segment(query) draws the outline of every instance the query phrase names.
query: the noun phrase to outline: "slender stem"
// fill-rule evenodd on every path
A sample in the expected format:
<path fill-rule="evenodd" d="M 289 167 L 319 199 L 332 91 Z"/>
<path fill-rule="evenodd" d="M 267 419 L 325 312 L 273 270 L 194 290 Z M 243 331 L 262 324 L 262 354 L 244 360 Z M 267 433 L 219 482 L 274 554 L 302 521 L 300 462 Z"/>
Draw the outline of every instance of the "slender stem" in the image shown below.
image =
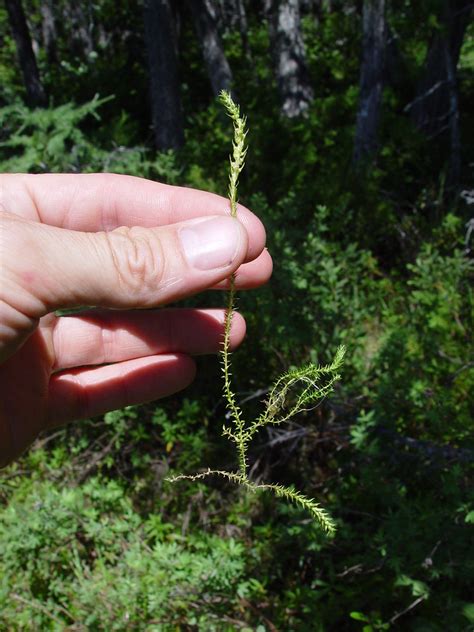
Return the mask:
<path fill-rule="evenodd" d="M 241 410 L 237 405 L 235 395 L 231 386 L 230 353 L 230 335 L 235 299 L 235 274 L 229 280 L 229 289 L 224 328 L 223 348 L 221 353 L 224 381 L 223 389 L 229 412 L 237 433 L 231 435 L 237 446 L 240 473 L 245 477 L 247 476 L 247 463 L 246 452 L 248 440 L 245 435 L 245 423 L 241 416 Z M 234 103 L 229 93 L 222 91 L 220 97 L 221 101 L 226 108 L 228 114 L 233 122 L 234 136 L 233 140 L 232 153 L 230 157 L 229 186 L 228 194 L 230 205 L 230 213 L 232 217 L 237 218 L 237 200 L 238 180 L 245 163 L 246 149 L 245 141 L 246 133 L 245 127 L 246 123 L 245 117 L 241 117 L 239 106 Z"/>
<path fill-rule="evenodd" d="M 230 286 L 225 317 L 223 347 L 221 352 L 224 381 L 223 387 L 225 400 L 226 400 L 231 417 L 237 429 L 236 442 L 239 459 L 239 470 L 245 477 L 247 470 L 246 445 L 243 436 L 245 427 L 245 423 L 241 416 L 241 411 L 236 402 L 235 395 L 232 389 L 231 382 L 230 357 L 230 335 L 235 299 L 235 276 L 232 275 L 229 280 Z"/>

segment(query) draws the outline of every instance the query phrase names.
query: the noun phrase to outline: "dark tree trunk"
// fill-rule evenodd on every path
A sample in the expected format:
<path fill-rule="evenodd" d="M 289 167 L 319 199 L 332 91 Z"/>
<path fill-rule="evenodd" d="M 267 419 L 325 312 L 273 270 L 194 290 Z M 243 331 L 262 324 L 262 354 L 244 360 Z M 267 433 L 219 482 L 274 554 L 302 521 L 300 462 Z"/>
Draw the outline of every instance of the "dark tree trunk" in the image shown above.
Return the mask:
<path fill-rule="evenodd" d="M 449 170 L 447 182 L 448 188 L 456 185 L 459 181 L 461 169 L 461 139 L 459 121 L 459 111 L 458 92 L 456 78 L 456 68 L 450 48 L 446 44 L 445 49 L 445 62 L 449 92 L 449 113 L 450 149 Z"/>
<path fill-rule="evenodd" d="M 211 4 L 216 12 L 220 21 L 225 28 L 236 29 L 240 30 L 244 27 L 246 30 L 247 26 L 247 21 L 246 12 L 243 0 L 206 0 L 206 2 Z"/>
<path fill-rule="evenodd" d="M 270 41 L 274 60 L 275 70 L 282 106 L 282 111 L 285 116 L 292 118 L 302 115 L 308 108 L 314 97 L 307 68 L 304 45 L 301 30 L 299 4 L 299 0 L 265 0 L 265 11 L 268 17 Z"/>
<path fill-rule="evenodd" d="M 384 75 L 386 40 L 385 0 L 364 0 L 362 15 L 363 27 L 363 47 L 360 77 L 360 93 L 355 136 L 353 161 L 356 165 L 368 160 L 375 154 L 377 147 L 377 133 L 380 116 L 384 83 Z"/>
<path fill-rule="evenodd" d="M 47 102 L 46 94 L 40 78 L 35 56 L 33 51 L 31 38 L 22 5 L 20 0 L 5 0 L 10 24 L 13 36 L 16 44 L 17 52 L 26 90 L 26 102 L 31 107 L 45 106 Z"/>
<path fill-rule="evenodd" d="M 207 0 L 208 4 L 210 1 L 216 12 L 219 25 L 223 30 L 230 29 L 232 30 L 237 29 L 240 33 L 243 49 L 247 57 L 251 60 L 251 55 L 248 37 L 248 23 L 244 0 Z"/>
<path fill-rule="evenodd" d="M 155 143 L 158 149 L 163 150 L 180 148 L 184 142 L 183 121 L 178 70 L 178 57 L 176 31 L 176 26 L 169 0 L 146 0 L 144 7 L 145 38 L 148 57 L 152 115 Z"/>
<path fill-rule="evenodd" d="M 187 0 L 191 11 L 196 32 L 200 42 L 204 59 L 214 95 L 216 96 L 223 90 L 230 91 L 232 80 L 232 73 L 226 57 L 224 51 L 217 27 L 217 22 L 215 10 L 212 5 L 208 0 Z"/>
<path fill-rule="evenodd" d="M 93 33 L 94 29 L 93 6 L 90 0 L 83 0 L 79 2 L 76 0 L 68 0 L 63 7 L 63 15 L 64 21 L 68 26 L 69 36 L 70 40 L 69 45 L 74 54 L 80 58 L 86 58 L 95 50 Z"/>
<path fill-rule="evenodd" d="M 385 84 L 392 87 L 395 92 L 403 94 L 406 89 L 407 83 L 406 79 L 410 71 L 406 58 L 400 49 L 398 36 L 387 23 L 386 32 L 385 63 L 384 68 Z"/>
<path fill-rule="evenodd" d="M 54 5 L 52 0 L 41 0 L 40 11 L 42 19 L 42 33 L 43 45 L 46 51 L 47 58 L 49 63 L 55 63 L 57 60 L 57 44 L 56 46 L 57 36 L 56 23 L 54 11 Z"/>
<path fill-rule="evenodd" d="M 456 70 L 466 29 L 469 23 L 474 3 L 470 0 L 447 0 L 444 9 L 442 29 L 433 36 L 424 65 L 424 70 L 418 85 L 415 100 L 404 109 L 410 112 L 413 121 L 417 128 L 431 138 L 449 137 L 450 154 L 449 163 L 448 185 L 455 185 L 459 178 L 461 163 L 461 143 L 460 139 L 458 95 L 456 76 Z"/>
<path fill-rule="evenodd" d="M 442 29 L 437 31 L 433 37 L 426 58 L 422 75 L 418 85 L 415 100 L 405 108 L 410 111 L 413 122 L 421 130 L 432 137 L 449 128 L 449 124 L 452 87 L 449 80 L 450 68 L 454 68 L 454 77 L 459 58 L 460 52 L 466 28 L 468 24 L 473 5 L 472 0 L 448 0 L 445 6 Z"/>

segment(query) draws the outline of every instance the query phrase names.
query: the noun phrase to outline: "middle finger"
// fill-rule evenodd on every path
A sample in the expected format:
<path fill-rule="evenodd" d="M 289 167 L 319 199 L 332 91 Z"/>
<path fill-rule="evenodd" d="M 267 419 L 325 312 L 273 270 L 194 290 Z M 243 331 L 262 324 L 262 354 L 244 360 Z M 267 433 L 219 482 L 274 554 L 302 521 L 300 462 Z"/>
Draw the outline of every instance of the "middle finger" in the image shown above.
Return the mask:
<path fill-rule="evenodd" d="M 218 352 L 221 348 L 223 338 L 225 311 L 221 309 L 204 309 L 171 308 L 159 310 L 128 311 L 89 310 L 76 315 L 59 317 L 54 326 L 52 334 L 55 356 L 54 371 L 80 366 L 105 364 L 124 361 L 145 356 L 170 353 L 183 353 L 195 355 Z M 241 342 L 245 334 L 245 321 L 239 313 L 233 313 L 230 342 L 231 348 L 237 347 Z"/>

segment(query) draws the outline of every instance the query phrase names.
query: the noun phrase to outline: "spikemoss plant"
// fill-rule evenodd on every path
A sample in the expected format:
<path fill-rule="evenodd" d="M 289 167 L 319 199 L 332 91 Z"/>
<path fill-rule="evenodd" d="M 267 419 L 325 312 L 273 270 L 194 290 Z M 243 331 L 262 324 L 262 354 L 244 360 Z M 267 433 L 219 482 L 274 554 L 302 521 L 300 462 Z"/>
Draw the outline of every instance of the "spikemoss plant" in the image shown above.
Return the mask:
<path fill-rule="evenodd" d="M 172 482 L 185 479 L 194 481 L 212 475 L 221 476 L 254 492 L 270 490 L 277 496 L 293 502 L 310 513 L 328 535 L 332 534 L 335 530 L 334 522 L 327 512 L 313 499 L 307 497 L 292 487 L 269 483 L 255 483 L 248 478 L 248 447 L 258 430 L 265 426 L 282 424 L 300 412 L 308 410 L 332 391 L 334 384 L 339 378 L 338 370 L 342 364 L 345 350 L 343 346 L 339 347 L 332 363 L 325 366 L 308 365 L 301 368 L 290 370 L 279 377 L 270 389 L 263 411 L 258 418 L 250 422 L 244 419 L 231 385 L 231 364 L 229 346 L 231 325 L 235 299 L 235 276 L 231 275 L 221 354 L 223 381 L 223 392 L 227 407 L 227 422 L 223 427 L 222 434 L 235 444 L 238 458 L 238 471 L 234 472 L 208 469 L 193 475 L 183 475 L 167 478 Z M 230 158 L 229 187 L 228 193 L 231 215 L 237 217 L 237 193 L 239 176 L 243 168 L 247 151 L 246 140 L 246 118 L 240 114 L 240 109 L 228 92 L 221 91 L 220 100 L 233 122 L 234 133 L 232 154 Z"/>

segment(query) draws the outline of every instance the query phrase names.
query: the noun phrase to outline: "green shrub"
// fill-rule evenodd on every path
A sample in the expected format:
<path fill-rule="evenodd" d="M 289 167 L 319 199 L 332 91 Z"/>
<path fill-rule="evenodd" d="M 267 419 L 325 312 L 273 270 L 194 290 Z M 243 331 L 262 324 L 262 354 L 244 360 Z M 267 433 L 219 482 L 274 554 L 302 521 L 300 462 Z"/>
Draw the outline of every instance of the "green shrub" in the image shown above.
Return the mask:
<path fill-rule="evenodd" d="M 106 125 L 101 121 L 100 108 L 114 97 L 101 98 L 96 95 L 90 102 L 80 105 L 69 103 L 57 107 L 30 109 L 19 102 L 0 109 L 0 125 L 3 129 L 0 136 L 0 172 L 58 173 L 103 172 L 124 173 L 174 183 L 178 181 L 181 171 L 176 155 L 172 151 L 156 153 L 144 147 L 117 144 L 122 136 L 127 139 L 129 135 L 126 130 L 129 120 L 123 112 L 118 118 Z M 95 139 L 91 129 L 87 127 L 93 119 L 101 129 L 95 131 Z M 102 139 L 107 138 L 106 127 L 115 140 L 112 144 Z"/>
<path fill-rule="evenodd" d="M 65 487 L 47 482 L 25 490 L 19 487 L 0 516 L 0 628 L 20 630 L 60 630 L 77 623 L 89 630 L 174 630 L 178 626 L 194 626 L 200 630 L 224 629 L 215 623 L 239 614 L 239 601 L 261 590 L 258 583 L 245 576 L 246 555 L 244 547 L 234 539 L 202 534 L 182 536 L 156 513 L 143 520 L 133 508 L 131 502 L 117 482 L 92 477 L 83 487 Z"/>
<path fill-rule="evenodd" d="M 403 284 L 399 283 L 397 295 L 384 312 L 385 329 L 382 344 L 374 364 L 374 412 L 380 423 L 421 439 L 425 438 L 453 445 L 472 445 L 474 426 L 474 367 L 472 361 L 474 349 L 474 294 L 473 289 L 474 265 L 460 244 L 444 255 L 449 240 L 442 237 L 449 235 L 454 217 L 448 217 L 436 238 L 442 243 L 441 247 L 426 243 L 422 248 L 415 262 L 407 266 L 408 278 Z M 457 220 L 459 233 L 461 227 Z"/>

